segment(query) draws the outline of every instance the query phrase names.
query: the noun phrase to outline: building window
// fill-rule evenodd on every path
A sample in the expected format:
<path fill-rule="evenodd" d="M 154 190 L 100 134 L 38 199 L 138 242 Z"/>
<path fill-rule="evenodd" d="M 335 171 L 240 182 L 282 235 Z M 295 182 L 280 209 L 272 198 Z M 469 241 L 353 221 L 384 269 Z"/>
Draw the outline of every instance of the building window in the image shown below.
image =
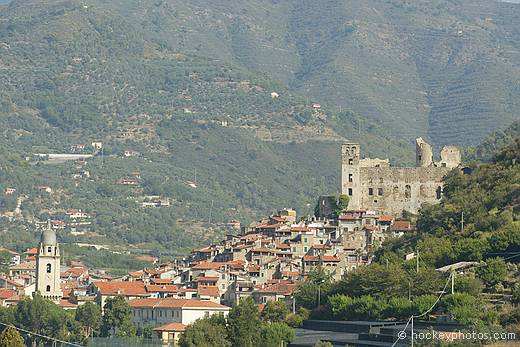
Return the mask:
<path fill-rule="evenodd" d="M 373 194 L 373 188 L 369 188 L 368 191 L 369 196 L 372 196 Z"/>
<path fill-rule="evenodd" d="M 353 165 L 353 160 L 351 157 L 348 161 L 348 165 Z"/>
<path fill-rule="evenodd" d="M 353 191 L 352 188 L 348 188 L 348 195 L 351 196 L 353 195 Z"/>
<path fill-rule="evenodd" d="M 49 285 L 46 286 L 46 291 L 49 292 L 51 291 L 51 286 Z"/>
<path fill-rule="evenodd" d="M 304 247 L 304 252 L 307 252 L 308 250 L 308 248 L 306 247 Z"/>
<path fill-rule="evenodd" d="M 48 247 L 48 253 L 51 253 L 52 251 L 52 247 Z"/>
<path fill-rule="evenodd" d="M 383 188 L 378 188 L 378 195 L 381 196 L 383 195 Z"/>
<path fill-rule="evenodd" d="M 348 176 L 348 180 L 349 182 L 353 182 L 353 174 L 349 174 Z"/>
<path fill-rule="evenodd" d="M 51 264 L 47 264 L 46 267 L 46 271 L 47 273 L 51 273 L 52 268 Z"/>

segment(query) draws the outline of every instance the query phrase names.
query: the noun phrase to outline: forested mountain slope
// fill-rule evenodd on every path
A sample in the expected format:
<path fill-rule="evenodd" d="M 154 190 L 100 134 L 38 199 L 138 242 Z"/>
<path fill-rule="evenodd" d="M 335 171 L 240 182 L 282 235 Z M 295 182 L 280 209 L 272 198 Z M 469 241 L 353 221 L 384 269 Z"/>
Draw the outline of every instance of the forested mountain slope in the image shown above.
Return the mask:
<path fill-rule="evenodd" d="M 0 139 L 0 188 L 16 187 L 14 195 L 2 196 L 0 211 L 7 216 L 19 205 L 23 227 L 7 228 L 29 241 L 36 220 L 65 219 L 67 208 L 83 209 L 93 218 L 87 234 L 62 232 L 60 237 L 68 241 L 155 243 L 171 248 L 205 242 L 213 233 L 202 233 L 185 221 L 206 221 L 209 228 L 233 218 L 249 221 L 278 207 L 291 206 L 306 214 L 317 195 L 339 189 L 339 144 L 346 140 L 361 142 L 364 154 L 391 158 L 397 164 L 412 163 L 412 137 L 430 134 L 435 143 L 476 143 L 483 134 L 518 118 L 518 31 L 517 22 L 518 6 L 491 2 L 447 1 L 360 1 L 172 0 L 16 0 L 0 7 Z M 49 165 L 33 159 L 35 153 L 93 153 L 93 141 L 103 141 L 104 148 L 84 163 Z M 143 197 L 154 195 L 172 199 L 170 208 L 142 208 Z M 140 173 L 139 184 L 131 188 L 120 183 L 132 172 Z M 54 191 L 50 197 L 36 190 L 37 185 L 50 185 Z M 2 234 L 6 240 L 13 240 L 12 234 Z"/>
<path fill-rule="evenodd" d="M 392 134 L 410 139 L 418 135 L 429 135 L 435 144 L 477 144 L 489 130 L 506 126 L 518 117 L 520 106 L 518 102 L 520 74 L 520 34 L 517 24 L 520 19 L 520 5 L 486 0 L 385 1 L 377 0 L 276 1 L 256 0 L 204 1 L 139 1 L 127 0 L 103 3 L 90 3 L 91 7 L 123 15 L 145 35 L 152 36 L 174 51 L 218 59 L 253 71 L 265 73 L 311 99 L 338 107 L 346 107 L 391 129 Z"/>
<path fill-rule="evenodd" d="M 49 219 L 72 222 L 66 213 L 70 209 L 81 209 L 91 217 L 89 227 L 68 227 L 60 233 L 61 241 L 105 243 L 155 243 L 170 250 L 205 243 L 224 229 L 221 224 L 233 218 L 247 221 L 286 206 L 295 208 L 305 214 L 318 194 L 338 190 L 340 144 L 347 139 L 359 140 L 369 153 L 388 153 L 406 163 L 412 157 L 405 139 L 397 141 L 375 125 L 359 128 L 361 117 L 347 110 L 337 112 L 326 107 L 312 108 L 309 102 L 277 81 L 222 60 L 175 49 L 151 28 L 138 27 L 127 2 L 118 9 L 104 8 L 102 3 L 74 1 L 15 1 L 0 11 L 0 112 L 1 188 L 0 211 L 6 218 L 2 220 L 3 241 L 30 247 L 28 240 L 37 235 L 34 223 Z M 39 153 L 71 153 L 96 155 L 82 163 L 49 164 L 34 157 Z M 161 208 L 144 208 L 143 203 L 150 195 L 168 199 L 172 206 Z M 137 185 L 123 185 L 122 180 L 139 176 Z M 91 143 L 103 142 L 103 151 L 95 151 Z M 53 193 L 41 192 L 40 185 L 49 185 Z M 6 188 L 16 188 L 12 195 L 3 194 Z M 8 223 L 7 217 L 14 217 L 14 222 Z"/>

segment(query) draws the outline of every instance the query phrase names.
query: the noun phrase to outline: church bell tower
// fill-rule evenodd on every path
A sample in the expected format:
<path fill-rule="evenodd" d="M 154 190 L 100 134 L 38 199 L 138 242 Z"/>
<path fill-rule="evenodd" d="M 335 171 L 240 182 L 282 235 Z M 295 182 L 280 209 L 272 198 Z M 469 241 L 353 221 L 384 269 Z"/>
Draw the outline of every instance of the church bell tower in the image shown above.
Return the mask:
<path fill-rule="evenodd" d="M 36 291 L 40 293 L 44 298 L 58 303 L 63 295 L 60 285 L 60 251 L 55 231 L 49 225 L 42 233 L 36 260 Z"/>

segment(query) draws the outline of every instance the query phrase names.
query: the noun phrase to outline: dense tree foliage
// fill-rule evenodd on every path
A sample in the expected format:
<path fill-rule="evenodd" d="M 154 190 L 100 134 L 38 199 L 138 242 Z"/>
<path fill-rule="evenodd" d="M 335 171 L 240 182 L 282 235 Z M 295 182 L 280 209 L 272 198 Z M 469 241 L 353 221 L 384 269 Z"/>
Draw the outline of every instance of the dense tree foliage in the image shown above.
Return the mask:
<path fill-rule="evenodd" d="M 12 326 L 7 326 L 0 334 L 0 347 L 25 347 L 25 344 L 23 339 L 19 332 L 18 333 L 17 329 Z"/>
<path fill-rule="evenodd" d="M 130 316 L 131 312 L 131 308 L 122 296 L 117 296 L 112 298 L 107 298 L 104 308 L 104 312 L 101 325 L 101 335 L 104 336 L 131 337 L 136 335 L 136 329 L 131 320 Z"/>

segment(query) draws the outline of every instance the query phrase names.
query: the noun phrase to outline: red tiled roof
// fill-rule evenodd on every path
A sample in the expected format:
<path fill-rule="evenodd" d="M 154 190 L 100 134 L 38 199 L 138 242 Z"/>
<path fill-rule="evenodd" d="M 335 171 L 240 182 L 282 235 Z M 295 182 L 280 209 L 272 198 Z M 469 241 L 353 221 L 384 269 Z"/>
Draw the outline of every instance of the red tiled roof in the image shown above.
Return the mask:
<path fill-rule="evenodd" d="M 414 229 L 410 222 L 408 221 L 395 221 L 392 226 L 391 229 L 394 231 L 410 231 Z"/>
<path fill-rule="evenodd" d="M 30 255 L 34 255 L 38 254 L 38 250 L 35 246 L 35 248 L 29 248 L 23 253 Z"/>
<path fill-rule="evenodd" d="M 152 278 L 150 280 L 151 283 L 159 285 L 167 285 L 172 283 L 172 280 L 170 279 Z"/>
<path fill-rule="evenodd" d="M 8 269 L 17 270 L 36 270 L 36 262 L 34 261 L 29 261 L 27 262 L 23 262 L 17 265 L 12 266 Z"/>
<path fill-rule="evenodd" d="M 93 285 L 97 287 L 99 291 L 102 295 L 146 295 L 147 293 L 144 282 L 134 281 L 114 281 L 112 282 L 93 282 Z"/>
<path fill-rule="evenodd" d="M 185 331 L 186 326 L 184 324 L 178 323 L 172 323 L 165 325 L 152 329 L 155 331 L 174 332 L 181 332 Z"/>
<path fill-rule="evenodd" d="M 275 250 L 265 247 L 257 247 L 259 248 L 254 248 L 250 251 L 255 252 L 272 252 Z"/>
<path fill-rule="evenodd" d="M 201 282 L 216 282 L 218 281 L 218 277 L 209 277 L 201 276 L 197 278 L 196 277 L 196 281 Z"/>
<path fill-rule="evenodd" d="M 267 293 L 285 295 L 290 295 L 296 290 L 297 286 L 297 284 L 281 282 L 282 283 L 274 283 L 269 285 L 265 285 L 258 287 L 258 292 L 261 293 Z"/>
<path fill-rule="evenodd" d="M 3 300 L 8 299 L 16 295 L 17 293 L 17 291 L 12 289 L 0 289 L 0 300 Z"/>
<path fill-rule="evenodd" d="M 394 217 L 390 215 L 382 215 L 378 218 L 379 222 L 390 222 L 394 220 Z"/>
<path fill-rule="evenodd" d="M 187 299 L 167 298 L 163 299 L 147 298 L 137 299 L 129 300 L 128 304 L 131 307 L 138 308 L 136 307 L 149 308 L 181 308 L 208 309 L 229 310 L 230 308 L 226 306 L 216 303 L 210 301 Z"/>
<path fill-rule="evenodd" d="M 179 291 L 179 288 L 175 285 L 160 285 L 154 284 L 156 285 L 145 285 L 145 287 L 146 291 L 150 293 L 152 292 L 171 293 L 175 293 Z"/>
<path fill-rule="evenodd" d="M 291 248 L 290 245 L 284 244 L 279 244 L 281 245 L 277 245 L 276 248 L 279 249 L 289 249 Z"/>
<path fill-rule="evenodd" d="M 144 275 L 144 271 L 143 270 L 139 270 L 141 271 L 128 272 L 128 275 L 132 277 L 140 277 Z"/>
<path fill-rule="evenodd" d="M 79 277 L 82 275 L 87 274 L 88 269 L 81 267 L 72 267 L 74 268 L 70 268 L 63 272 L 61 272 L 61 277 Z"/>
<path fill-rule="evenodd" d="M 217 297 L 220 295 L 219 290 L 217 287 L 213 286 L 199 286 L 197 289 L 198 295 L 201 296 L 206 296 Z"/>
<path fill-rule="evenodd" d="M 68 300 L 64 299 L 61 299 L 58 305 L 61 307 L 77 307 L 78 305 L 73 303 Z"/>

